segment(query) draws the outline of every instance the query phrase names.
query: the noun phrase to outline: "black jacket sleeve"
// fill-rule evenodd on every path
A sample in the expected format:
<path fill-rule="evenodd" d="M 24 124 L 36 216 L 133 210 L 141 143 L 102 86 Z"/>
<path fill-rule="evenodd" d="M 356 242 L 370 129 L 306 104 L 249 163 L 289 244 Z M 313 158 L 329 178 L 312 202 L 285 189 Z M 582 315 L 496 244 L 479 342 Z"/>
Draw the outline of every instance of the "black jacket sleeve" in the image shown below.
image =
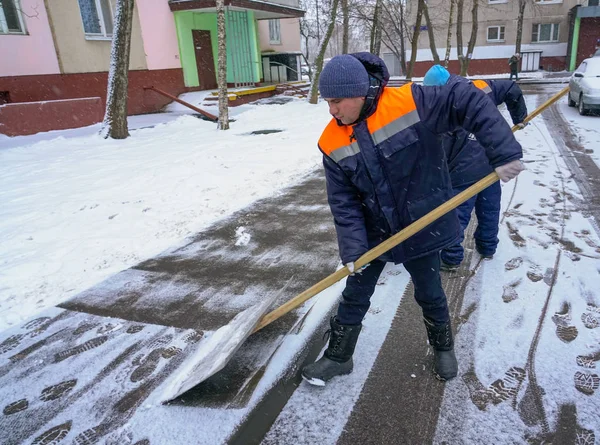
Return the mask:
<path fill-rule="evenodd" d="M 506 80 L 496 80 L 489 82 L 493 97 L 496 105 L 500 105 L 501 103 L 505 103 L 512 118 L 513 124 L 517 124 L 523 122 L 528 113 L 523 94 L 519 86 L 514 81 Z"/>

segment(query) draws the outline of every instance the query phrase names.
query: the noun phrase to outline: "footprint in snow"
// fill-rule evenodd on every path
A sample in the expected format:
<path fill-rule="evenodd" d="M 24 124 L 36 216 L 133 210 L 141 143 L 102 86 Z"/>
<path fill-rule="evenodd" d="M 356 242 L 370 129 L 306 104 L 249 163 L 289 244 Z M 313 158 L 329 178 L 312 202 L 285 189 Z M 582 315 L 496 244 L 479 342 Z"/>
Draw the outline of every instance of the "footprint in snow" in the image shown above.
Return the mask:
<path fill-rule="evenodd" d="M 505 266 L 505 270 L 508 271 L 513 270 L 518 268 L 522 265 L 523 261 L 524 260 L 520 257 L 516 257 L 506 262 Z"/>
<path fill-rule="evenodd" d="M 572 320 L 571 315 L 571 307 L 568 302 L 564 302 L 562 306 L 560 311 L 555 313 L 552 317 L 552 321 L 556 324 L 556 334 L 560 340 L 565 343 L 569 343 L 576 339 L 578 335 L 578 331 L 576 327 L 570 324 Z"/>

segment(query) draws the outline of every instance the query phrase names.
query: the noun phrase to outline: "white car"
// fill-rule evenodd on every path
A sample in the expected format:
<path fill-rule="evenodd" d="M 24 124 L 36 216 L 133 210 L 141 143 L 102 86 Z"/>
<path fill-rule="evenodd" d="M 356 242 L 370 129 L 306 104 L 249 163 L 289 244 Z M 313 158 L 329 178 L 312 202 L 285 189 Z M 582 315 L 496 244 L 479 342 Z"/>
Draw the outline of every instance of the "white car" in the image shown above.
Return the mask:
<path fill-rule="evenodd" d="M 600 59 L 599 57 L 585 59 L 572 75 L 569 82 L 568 105 L 572 107 L 577 106 L 581 115 L 587 115 L 590 110 L 600 110 Z"/>

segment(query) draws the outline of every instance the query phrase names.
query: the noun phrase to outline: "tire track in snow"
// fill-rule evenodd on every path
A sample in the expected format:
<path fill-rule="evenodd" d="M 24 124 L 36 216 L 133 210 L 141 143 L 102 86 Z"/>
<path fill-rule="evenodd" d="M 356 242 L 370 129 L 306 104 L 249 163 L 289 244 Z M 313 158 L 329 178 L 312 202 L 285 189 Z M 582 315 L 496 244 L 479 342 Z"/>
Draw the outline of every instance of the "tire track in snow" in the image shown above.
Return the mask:
<path fill-rule="evenodd" d="M 550 433 L 549 425 L 546 411 L 543 402 L 543 391 L 538 383 L 535 366 L 535 357 L 537 352 L 543 326 L 548 313 L 548 308 L 551 300 L 558 275 L 562 250 L 559 245 L 554 264 L 553 272 L 545 301 L 540 314 L 538 323 L 529 350 L 525 367 L 527 374 L 529 384 L 529 388 L 532 392 L 534 407 L 537 411 L 544 435 Z M 567 209 L 566 206 L 566 191 L 564 175 L 556 157 L 556 153 L 552 149 L 551 153 L 558 171 L 563 195 L 563 207 L 561 223 L 561 229 L 559 241 L 563 241 L 565 230 Z M 512 405 L 513 409 L 517 409 L 517 400 L 525 379 L 519 382 L 513 396 Z M 538 131 L 549 147 L 553 146 L 548 140 L 546 136 L 535 121 L 532 121 L 533 125 Z M 541 96 L 538 96 L 538 104 L 540 101 Z"/>

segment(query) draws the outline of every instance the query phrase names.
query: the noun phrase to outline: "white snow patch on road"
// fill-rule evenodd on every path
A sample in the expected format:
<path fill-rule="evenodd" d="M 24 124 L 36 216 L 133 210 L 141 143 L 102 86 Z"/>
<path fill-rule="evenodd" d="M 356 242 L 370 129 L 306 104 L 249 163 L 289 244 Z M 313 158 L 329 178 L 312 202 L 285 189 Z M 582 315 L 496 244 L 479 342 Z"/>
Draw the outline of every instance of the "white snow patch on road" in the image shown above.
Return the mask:
<path fill-rule="evenodd" d="M 247 246 L 251 239 L 251 235 L 250 234 L 246 232 L 246 228 L 244 227 L 238 227 L 236 230 L 236 240 L 235 245 L 238 246 Z"/>

